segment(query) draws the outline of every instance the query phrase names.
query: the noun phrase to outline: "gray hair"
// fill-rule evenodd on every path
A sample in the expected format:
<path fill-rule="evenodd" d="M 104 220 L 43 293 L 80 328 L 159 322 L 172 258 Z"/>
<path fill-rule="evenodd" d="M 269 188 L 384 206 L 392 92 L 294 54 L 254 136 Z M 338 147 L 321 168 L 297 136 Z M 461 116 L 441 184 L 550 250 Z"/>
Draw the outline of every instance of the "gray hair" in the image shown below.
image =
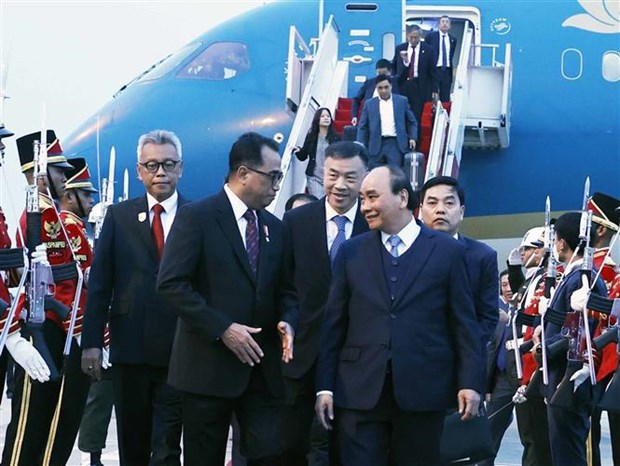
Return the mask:
<path fill-rule="evenodd" d="M 410 25 L 406 26 L 406 33 L 407 35 L 414 31 L 415 31 L 419 32 L 422 37 L 423 33 L 423 32 L 420 26 L 413 24 L 415 25 Z"/>
<path fill-rule="evenodd" d="M 154 130 L 140 136 L 137 147 L 137 156 L 139 161 L 141 152 L 144 146 L 149 143 L 160 145 L 167 144 L 172 145 L 175 149 L 179 158 L 182 159 L 182 146 L 180 141 L 176 134 L 170 131 L 161 129 L 159 130 Z"/>

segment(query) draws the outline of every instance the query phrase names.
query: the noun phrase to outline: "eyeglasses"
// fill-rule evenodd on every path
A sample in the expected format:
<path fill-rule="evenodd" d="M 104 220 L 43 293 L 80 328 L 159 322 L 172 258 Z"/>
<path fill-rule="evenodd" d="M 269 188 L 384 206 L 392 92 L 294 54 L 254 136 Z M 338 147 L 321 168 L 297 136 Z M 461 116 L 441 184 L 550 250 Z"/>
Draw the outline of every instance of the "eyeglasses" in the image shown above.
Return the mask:
<path fill-rule="evenodd" d="M 279 171 L 275 172 L 268 172 L 270 173 L 265 172 L 249 167 L 246 166 L 247 169 L 251 171 L 262 175 L 270 179 L 272 187 L 274 187 L 278 185 L 282 180 L 284 175 L 283 173 Z"/>
<path fill-rule="evenodd" d="M 163 168 L 165 172 L 170 172 L 174 170 L 177 165 L 182 162 L 179 160 L 166 160 L 163 162 L 159 162 L 151 161 L 144 163 L 137 163 L 146 169 L 149 173 L 154 174 L 158 172 L 160 167 L 164 167 Z"/>

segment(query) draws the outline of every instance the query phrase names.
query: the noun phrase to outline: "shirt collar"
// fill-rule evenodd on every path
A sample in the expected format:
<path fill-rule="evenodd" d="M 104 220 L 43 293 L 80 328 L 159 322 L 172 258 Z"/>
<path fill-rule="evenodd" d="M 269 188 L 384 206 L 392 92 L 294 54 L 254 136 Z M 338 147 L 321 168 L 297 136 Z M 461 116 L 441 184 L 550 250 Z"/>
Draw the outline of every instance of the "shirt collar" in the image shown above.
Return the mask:
<path fill-rule="evenodd" d="M 356 201 L 354 205 L 346 212 L 342 215 L 345 216 L 353 225 L 358 209 L 358 205 L 359 201 Z M 329 203 L 326 197 L 325 202 L 326 222 L 330 221 L 334 217 L 340 215 L 339 213 L 335 211 Z"/>
<path fill-rule="evenodd" d="M 413 216 L 411 220 L 397 235 L 401 240 L 407 249 L 411 246 L 419 234 L 421 229 Z M 389 239 L 392 235 L 388 233 L 381 231 L 381 238 L 382 242 L 385 246 Z"/>
<path fill-rule="evenodd" d="M 388 99 L 382 99 L 382 98 L 378 96 L 379 101 L 388 104 L 386 103 L 391 103 L 393 99 L 393 96 L 392 93 Z"/>
<path fill-rule="evenodd" d="M 159 203 L 151 194 L 147 192 L 147 197 L 148 211 L 150 212 L 155 204 L 161 204 L 164 209 L 166 213 L 170 213 L 177 204 L 178 200 L 178 192 L 175 190 L 173 194 L 165 200 Z"/>
<path fill-rule="evenodd" d="M 228 184 L 224 184 L 224 190 L 231 204 L 235 218 L 238 222 L 242 218 L 245 213 L 249 208 L 230 188 Z"/>
<path fill-rule="evenodd" d="M 583 258 L 578 258 L 580 259 L 575 259 L 574 261 L 567 265 L 564 272 L 564 276 L 566 276 L 573 271 L 581 266 L 583 261 Z"/>

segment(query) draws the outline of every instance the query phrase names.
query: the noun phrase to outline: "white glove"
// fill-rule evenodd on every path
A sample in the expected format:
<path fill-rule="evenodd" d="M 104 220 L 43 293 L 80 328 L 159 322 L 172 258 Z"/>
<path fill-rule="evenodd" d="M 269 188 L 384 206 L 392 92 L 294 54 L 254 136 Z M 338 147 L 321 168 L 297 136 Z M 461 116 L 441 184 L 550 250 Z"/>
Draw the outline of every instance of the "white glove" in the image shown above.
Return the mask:
<path fill-rule="evenodd" d="M 576 392 L 579 386 L 586 381 L 590 377 L 589 368 L 589 364 L 584 363 L 582 368 L 576 372 L 571 376 L 570 381 L 574 382 L 574 386 L 573 391 Z"/>
<path fill-rule="evenodd" d="M 50 371 L 47 365 L 39 353 L 30 342 L 26 340 L 17 333 L 13 333 L 6 339 L 6 347 L 16 363 L 22 367 L 29 377 L 40 382 L 45 382 L 49 380 Z"/>
<path fill-rule="evenodd" d="M 548 306 L 550 299 L 543 296 L 541 296 L 539 300 L 538 308 L 538 312 L 541 316 L 545 314 L 548 307 Z"/>
<path fill-rule="evenodd" d="M 101 366 L 103 369 L 107 369 L 111 367 L 112 365 L 109 361 L 109 347 L 103 347 L 102 350 L 102 359 Z"/>
<path fill-rule="evenodd" d="M 81 334 L 80 334 L 76 336 L 75 339 L 79 347 L 80 346 L 81 348 Z"/>
<path fill-rule="evenodd" d="M 522 264 L 520 250 L 519 248 L 513 248 L 510 252 L 508 256 L 508 264 L 512 266 L 521 266 Z"/>
<path fill-rule="evenodd" d="M 90 275 L 91 268 L 90 266 L 86 268 L 83 273 L 83 277 L 84 281 L 83 280 L 84 286 L 88 286 L 89 279 Z"/>
<path fill-rule="evenodd" d="M 35 247 L 35 251 L 33 251 L 31 256 L 33 264 L 41 264 L 45 266 L 50 266 L 46 250 L 46 244 L 41 244 Z"/>
<path fill-rule="evenodd" d="M 526 385 L 523 385 L 519 387 L 515 393 L 512 398 L 513 403 L 517 404 L 521 404 L 528 400 L 525 396 L 525 392 L 527 387 Z"/>
<path fill-rule="evenodd" d="M 587 301 L 589 297 L 590 291 L 589 283 L 587 278 L 584 274 L 581 278 L 582 284 L 581 288 L 573 292 L 570 299 L 571 307 L 574 311 L 583 311 L 586 305 Z"/>

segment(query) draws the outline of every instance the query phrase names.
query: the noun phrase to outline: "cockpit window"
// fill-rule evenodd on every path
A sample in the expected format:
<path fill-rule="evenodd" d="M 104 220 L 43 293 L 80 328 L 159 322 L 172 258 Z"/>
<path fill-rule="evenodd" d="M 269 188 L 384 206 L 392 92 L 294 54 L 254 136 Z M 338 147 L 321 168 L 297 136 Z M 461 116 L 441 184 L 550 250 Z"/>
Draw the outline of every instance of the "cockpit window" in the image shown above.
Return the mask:
<path fill-rule="evenodd" d="M 247 72 L 250 68 L 250 61 L 247 47 L 245 44 L 237 42 L 217 42 L 212 44 L 179 71 L 176 76 L 180 78 L 193 79 L 216 80 L 224 80 L 233 78 L 242 73 Z"/>
<path fill-rule="evenodd" d="M 166 74 L 176 67 L 202 45 L 201 41 L 188 44 L 165 58 L 153 66 L 142 75 L 137 78 L 139 80 L 147 80 L 158 79 Z"/>

